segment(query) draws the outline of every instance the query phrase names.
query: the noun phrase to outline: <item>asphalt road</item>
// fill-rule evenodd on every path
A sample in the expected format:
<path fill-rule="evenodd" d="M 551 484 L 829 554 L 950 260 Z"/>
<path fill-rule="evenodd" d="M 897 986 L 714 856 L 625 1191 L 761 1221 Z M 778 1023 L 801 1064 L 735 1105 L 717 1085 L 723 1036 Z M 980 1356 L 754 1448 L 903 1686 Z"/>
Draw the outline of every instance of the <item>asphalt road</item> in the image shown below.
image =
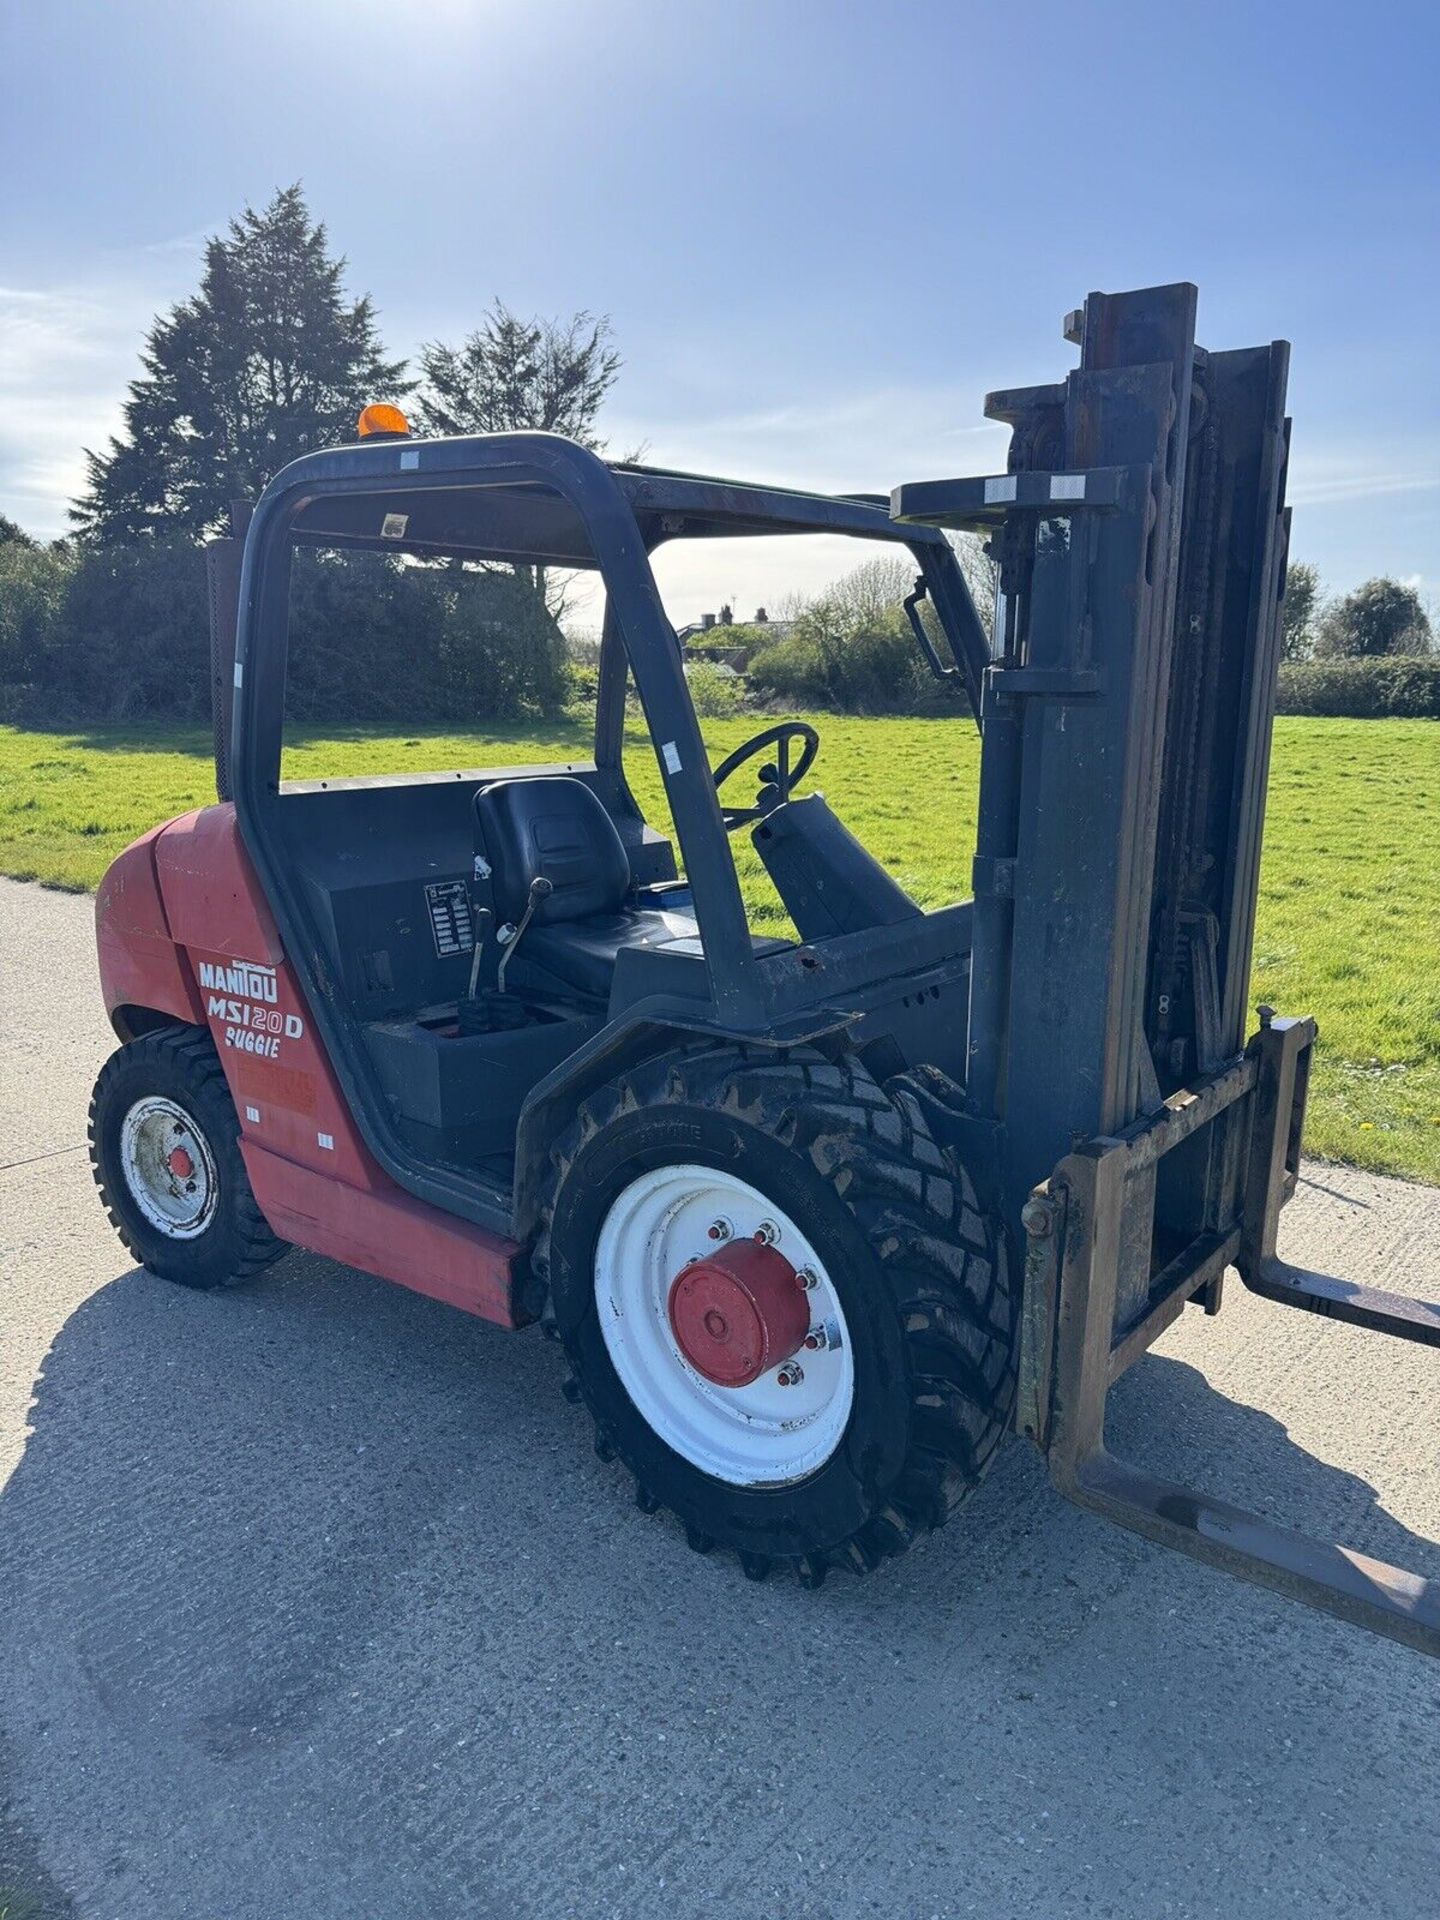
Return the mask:
<path fill-rule="evenodd" d="M 133 1270 L 98 1209 L 82 1145 L 88 1086 L 112 1042 L 98 1002 L 87 901 L 0 881 L 0 1882 L 30 1897 L 15 1913 L 86 1920 L 270 1920 L 408 1916 L 952 1916 L 1433 1916 L 1440 1905 L 1440 1665 L 1150 1547 L 1070 1508 L 1049 1490 L 1038 1455 L 1015 1442 L 957 1522 L 886 1571 L 808 1594 L 687 1553 L 673 1523 L 639 1514 L 560 1394 L 557 1352 L 325 1261 L 295 1254 L 247 1290 L 194 1296 Z M 1217 1322 L 1190 1314 L 1112 1396 L 1111 1444 L 1165 1471 L 1363 1549 L 1440 1576 L 1440 1435 L 1440 1365 L 1433 1354 L 1234 1296 Z M 1291 1255 L 1399 1290 L 1440 1293 L 1440 1193 L 1314 1165 L 1286 1224 Z"/>

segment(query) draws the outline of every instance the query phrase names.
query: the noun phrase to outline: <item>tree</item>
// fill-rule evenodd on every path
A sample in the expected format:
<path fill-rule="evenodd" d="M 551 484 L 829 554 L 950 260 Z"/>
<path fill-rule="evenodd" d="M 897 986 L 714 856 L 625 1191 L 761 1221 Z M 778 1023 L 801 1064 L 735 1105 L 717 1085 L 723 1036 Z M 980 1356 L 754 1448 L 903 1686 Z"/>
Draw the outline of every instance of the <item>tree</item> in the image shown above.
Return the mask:
<path fill-rule="evenodd" d="M 790 598 L 783 604 L 784 638 L 769 639 L 770 626 L 750 630 L 764 637 L 746 667 L 752 685 L 767 696 L 849 712 L 870 713 L 911 709 L 937 697 L 936 685 L 919 651 L 902 603 L 914 584 L 918 568 L 912 556 L 891 554 L 865 560 L 809 599 Z"/>
<path fill-rule="evenodd" d="M 817 631 L 824 628 L 843 640 L 864 629 L 890 626 L 907 631 L 901 611 L 902 602 L 914 584 L 918 568 L 911 554 L 891 554 L 864 560 L 831 582 L 823 591 L 792 611 L 792 623 L 812 623 Z"/>
<path fill-rule="evenodd" d="M 402 363 L 383 359 L 370 299 L 349 300 L 342 285 L 346 261 L 330 257 L 325 225 L 312 222 L 299 184 L 281 190 L 261 213 L 247 207 L 225 235 L 209 240 L 200 291 L 153 324 L 142 354 L 143 374 L 131 384 L 122 433 L 103 454 L 87 451 L 89 486 L 71 510 L 78 528 L 91 542 L 110 543 L 169 534 L 199 537 L 220 527 L 232 500 L 253 498 L 276 471 L 300 454 L 350 438 L 365 403 L 409 392 Z"/>
<path fill-rule="evenodd" d="M 914 584 L 918 569 L 912 555 L 890 555 L 863 562 L 833 584 L 820 599 L 827 619 L 842 633 L 894 625 L 897 631 L 909 631 L 900 611 L 904 599 Z M 986 635 L 991 633 L 1000 570 L 985 541 L 973 534 L 951 535 L 951 546 Z M 939 645 L 942 655 L 949 651 L 943 642 Z"/>
<path fill-rule="evenodd" d="M 12 702 L 22 690 L 49 682 L 63 650 L 63 635 L 68 593 L 74 566 L 72 554 L 59 546 L 42 548 L 29 539 L 0 539 L 0 690 Z"/>
<path fill-rule="evenodd" d="M 0 545 L 11 544 L 29 548 L 33 547 L 35 543 L 18 524 L 0 512 Z"/>
<path fill-rule="evenodd" d="M 599 453 L 605 449 L 595 430 L 599 410 L 622 365 L 608 317 L 578 311 L 566 318 L 518 317 L 497 297 L 480 325 L 455 346 L 434 340 L 420 350 L 422 381 L 415 409 L 419 424 L 428 433 L 444 435 L 537 430 L 559 433 Z M 565 577 L 539 567 L 516 569 L 543 599 L 551 619 L 560 619 L 566 610 Z"/>
<path fill-rule="evenodd" d="M 479 327 L 455 346 L 434 340 L 420 349 L 422 381 L 416 409 L 418 420 L 428 432 L 442 435 L 534 430 L 555 431 L 599 452 L 604 447 L 594 431 L 599 410 L 622 365 L 608 317 L 579 311 L 566 318 L 519 318 L 497 298 Z"/>
<path fill-rule="evenodd" d="M 203 556 L 190 538 L 172 535 L 128 543 L 84 544 L 77 550 L 67 588 L 58 648 L 47 680 L 58 710 L 118 721 L 151 716 L 203 721 L 211 711 L 206 569 Z"/>
<path fill-rule="evenodd" d="M 1390 578 L 1373 578 L 1330 606 L 1320 624 L 1315 651 L 1323 657 L 1371 657 L 1400 654 L 1425 654 L 1431 650 L 1432 635 L 1428 616 L 1417 590 Z"/>
<path fill-rule="evenodd" d="M 1315 642 L 1314 628 L 1319 607 L 1320 584 L 1318 568 L 1309 562 L 1290 562 L 1287 567 L 1282 613 L 1281 659 L 1288 661 L 1310 658 Z"/>
<path fill-rule="evenodd" d="M 962 532 L 949 536 L 951 543 L 981 624 L 988 638 L 992 638 L 1000 573 L 998 561 L 993 557 L 988 540 L 975 534 Z"/>
<path fill-rule="evenodd" d="M 563 637 L 528 584 L 507 571 L 410 564 L 385 553 L 362 552 L 299 552 L 292 572 L 290 648 L 286 692 L 286 723 L 399 721 L 408 726 L 452 720 L 458 711 L 487 721 L 516 718 L 528 712 L 559 710 L 567 691 Z"/>

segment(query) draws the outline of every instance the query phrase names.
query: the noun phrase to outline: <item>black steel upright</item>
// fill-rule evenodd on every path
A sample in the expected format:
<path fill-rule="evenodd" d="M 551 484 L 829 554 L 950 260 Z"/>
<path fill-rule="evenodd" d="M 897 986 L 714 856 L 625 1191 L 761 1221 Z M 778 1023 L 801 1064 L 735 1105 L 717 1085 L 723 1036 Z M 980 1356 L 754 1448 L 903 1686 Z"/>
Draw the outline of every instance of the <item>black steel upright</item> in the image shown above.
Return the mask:
<path fill-rule="evenodd" d="M 1158 1107 L 1165 1094 L 1237 1052 L 1243 1043 L 1285 549 L 1285 345 L 1211 356 L 1195 346 L 1196 289 L 1186 284 L 1090 298 L 1071 324 L 1081 364 L 1063 383 L 991 394 L 986 411 L 1014 428 L 1008 475 L 899 488 L 894 509 L 903 519 L 988 528 L 1000 559 L 1002 594 L 994 663 L 986 674 L 970 1023 L 970 1107 L 1002 1122 L 1004 1189 L 1010 1217 L 1077 1139 L 1111 1134 Z M 1155 1229 L 1183 1233 L 1226 1203 L 1212 1188 L 1238 1177 L 1209 1147 L 1166 1181 Z M 1138 1193 L 1122 1257 L 1121 1316 L 1141 1313 L 1149 1296 L 1151 1195 Z"/>
<path fill-rule="evenodd" d="M 1111 1457 L 1104 1444 L 1108 1387 L 1192 1302 L 1217 1312 L 1226 1268 L 1269 1299 L 1430 1345 L 1440 1344 L 1440 1309 L 1296 1268 L 1277 1256 L 1277 1214 L 1295 1188 L 1314 1021 L 1271 1016 L 1247 1045 L 1247 1010 L 1287 543 L 1286 345 L 1210 354 L 1195 345 L 1195 288 L 1185 284 L 1089 298 L 1067 327 L 1081 363 L 1062 383 L 990 395 L 988 411 L 1014 429 L 1007 474 L 897 488 L 891 510 L 903 521 L 987 531 L 1002 571 L 995 658 L 986 673 L 964 1124 L 991 1130 L 1001 1205 L 1025 1263 L 1017 1424 L 1047 1451 L 1055 1483 L 1081 1504 L 1178 1549 L 1439 1654 L 1440 1588 L 1343 1548 L 1316 1543 Z"/>

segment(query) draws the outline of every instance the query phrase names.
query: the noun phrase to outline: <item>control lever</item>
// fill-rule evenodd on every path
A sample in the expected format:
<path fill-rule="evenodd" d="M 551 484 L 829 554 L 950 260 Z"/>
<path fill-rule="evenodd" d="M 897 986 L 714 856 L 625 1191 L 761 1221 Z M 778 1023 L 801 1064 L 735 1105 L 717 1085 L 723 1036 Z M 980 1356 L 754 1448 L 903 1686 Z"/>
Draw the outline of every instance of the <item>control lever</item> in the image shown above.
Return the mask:
<path fill-rule="evenodd" d="M 494 913 L 488 908 L 478 908 L 473 913 L 474 933 L 473 960 L 469 980 L 468 997 L 472 1002 L 478 998 L 479 983 L 484 947 L 490 936 L 494 921 Z"/>
<path fill-rule="evenodd" d="M 504 994 L 507 967 L 540 903 L 554 892 L 554 884 L 547 877 L 537 875 L 532 881 L 529 889 L 526 906 L 518 925 L 500 928 L 498 937 L 505 949 L 499 963 L 497 974 L 497 986 L 500 993 Z"/>

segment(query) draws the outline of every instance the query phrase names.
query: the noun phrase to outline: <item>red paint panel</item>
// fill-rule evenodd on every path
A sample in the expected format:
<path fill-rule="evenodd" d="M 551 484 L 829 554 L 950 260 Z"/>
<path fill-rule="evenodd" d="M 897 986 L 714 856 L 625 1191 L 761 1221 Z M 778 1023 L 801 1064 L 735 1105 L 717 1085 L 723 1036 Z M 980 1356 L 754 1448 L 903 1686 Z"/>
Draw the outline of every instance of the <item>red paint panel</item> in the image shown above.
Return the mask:
<path fill-rule="evenodd" d="M 176 947 L 166 917 L 155 867 L 155 847 L 163 828 L 156 828 L 132 844 L 111 863 L 97 891 L 95 914 L 98 964 L 105 1007 L 112 1018 L 117 1007 L 132 1006 L 153 1010 L 180 1021 L 203 1023 L 203 1011 L 193 978 Z"/>
<path fill-rule="evenodd" d="M 241 1147 L 255 1196 L 273 1230 L 292 1243 L 458 1307 L 509 1329 L 525 1323 L 516 1298 L 514 1263 L 519 1245 L 440 1212 L 395 1187 L 369 1193 L 343 1193 L 334 1181 L 269 1152 L 248 1138 Z"/>
<path fill-rule="evenodd" d="M 261 1211 L 280 1237 L 509 1327 L 520 1324 L 512 1264 L 519 1246 L 413 1198 L 385 1175 L 365 1146 L 286 959 L 272 915 L 239 835 L 233 806 L 224 803 L 184 816 L 140 840 L 115 862 L 102 886 L 97 915 L 107 1006 L 128 1000 L 210 1028 L 240 1119 L 242 1150 Z"/>
<path fill-rule="evenodd" d="M 199 988 L 203 1009 L 239 1114 L 242 1135 L 351 1188 L 374 1191 L 390 1184 L 365 1147 L 289 966 L 282 959 L 271 965 L 234 959 L 207 945 L 189 948 L 187 956 Z"/>
<path fill-rule="evenodd" d="M 284 955 L 276 926 L 240 837 L 234 807 L 227 802 L 184 816 L 163 830 L 155 856 L 168 920 L 198 990 L 199 1018 L 212 1033 L 240 1117 L 242 1136 L 353 1189 L 375 1191 L 393 1187 L 364 1145 Z"/>
<path fill-rule="evenodd" d="M 234 959 L 273 965 L 283 957 L 278 932 L 258 880 L 239 835 L 233 804 L 221 803 L 185 815 L 162 828 L 156 851 L 156 865 L 172 936 L 178 944 Z"/>

